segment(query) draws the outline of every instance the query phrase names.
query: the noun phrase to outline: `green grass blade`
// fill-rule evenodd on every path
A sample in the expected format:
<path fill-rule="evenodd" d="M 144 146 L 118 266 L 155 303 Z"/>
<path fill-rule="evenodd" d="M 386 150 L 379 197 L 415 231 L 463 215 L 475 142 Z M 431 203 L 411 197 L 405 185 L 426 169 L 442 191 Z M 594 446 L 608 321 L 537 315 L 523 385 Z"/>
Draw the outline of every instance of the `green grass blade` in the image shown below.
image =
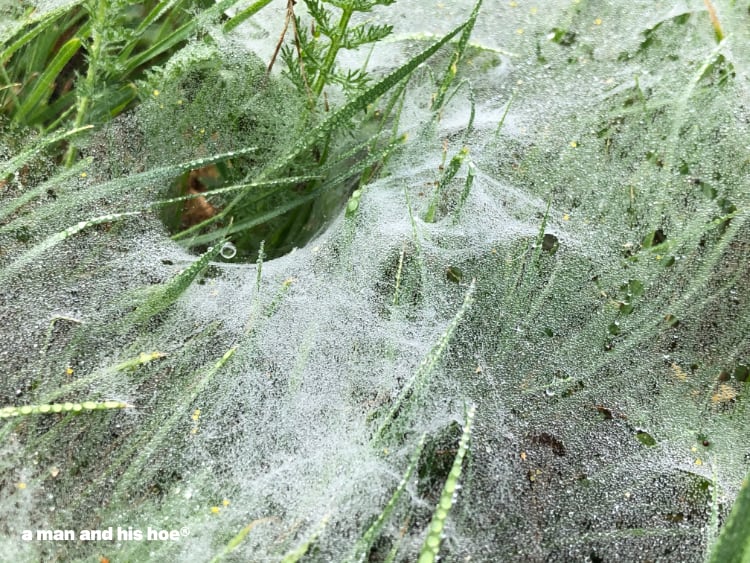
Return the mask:
<path fill-rule="evenodd" d="M 266 6 L 270 4 L 271 0 L 258 0 L 238 13 L 225 23 L 224 30 L 227 32 L 231 31 Z"/>
<path fill-rule="evenodd" d="M 52 87 L 56 78 L 63 68 L 73 56 L 77 53 L 81 46 L 81 40 L 75 37 L 64 44 L 39 78 L 30 93 L 25 96 L 25 100 L 19 109 L 14 118 L 17 122 L 24 122 L 31 111 L 35 109 L 39 103 L 49 97 L 52 93 Z"/>
<path fill-rule="evenodd" d="M 265 213 L 255 216 L 251 219 L 234 225 L 227 230 L 226 236 L 255 227 L 287 213 L 309 202 L 314 201 L 327 191 L 335 188 L 347 179 L 358 174 L 374 163 L 383 160 L 396 148 L 403 143 L 403 139 L 399 139 L 389 144 L 380 151 L 373 153 L 343 173 L 326 182 L 307 194 L 295 197 L 289 201 L 272 207 Z M 259 197 L 254 198 L 248 203 L 254 203 L 272 196 L 289 184 L 289 182 L 270 181 L 272 182 L 258 182 L 254 184 L 247 184 L 243 186 L 257 186 L 270 185 L 277 188 L 269 192 L 265 192 Z M 189 244 L 193 246 L 210 243 L 222 235 L 217 232 L 213 232 L 191 238 Z M 172 240 L 180 240 L 185 238 L 186 230 L 172 236 Z M 206 192 L 197 195 L 207 196 L 220 190 L 215 190 L 211 192 Z M 222 190 L 228 191 L 229 187 Z"/>
<path fill-rule="evenodd" d="M 29 148 L 23 151 L 0 165 L 0 181 L 7 179 L 12 174 L 18 170 L 43 150 L 48 147 L 62 140 L 69 138 L 93 127 L 89 125 L 63 132 L 53 136 L 43 138 Z"/>
<path fill-rule="evenodd" d="M 101 402 L 86 401 L 79 403 L 65 403 L 34 405 L 29 405 L 18 407 L 13 406 L 0 408 L 0 419 L 39 414 L 53 414 L 67 412 L 74 413 L 91 412 L 97 410 L 102 410 L 121 409 L 130 407 L 132 406 L 124 402 L 116 401 L 107 401 Z"/>
<path fill-rule="evenodd" d="M 149 13 L 141 22 L 134 32 L 135 37 L 140 38 L 145 31 L 152 23 L 160 18 L 164 14 L 175 9 L 176 5 L 180 3 L 183 0 L 162 0 L 153 7 Z"/>
<path fill-rule="evenodd" d="M 468 150 L 465 146 L 452 158 L 448 166 L 445 170 L 436 188 L 424 218 L 425 222 L 430 223 L 435 222 L 435 218 L 440 201 L 440 197 L 449 182 L 454 178 L 468 154 Z"/>
<path fill-rule="evenodd" d="M 444 105 L 446 93 L 456 76 L 458 65 L 463 57 L 476 21 L 483 0 L 478 0 L 469 18 L 466 23 L 462 33 L 438 91 L 432 101 L 431 108 L 434 111 L 440 110 Z"/>
<path fill-rule="evenodd" d="M 192 18 L 186 23 L 144 51 L 135 56 L 129 57 L 127 52 L 123 53 L 120 62 L 123 65 L 122 70 L 122 77 L 125 77 L 141 66 L 173 48 L 179 43 L 187 40 L 191 34 L 198 26 L 202 20 L 201 18 Z M 222 0 L 210 8 L 204 11 L 201 15 L 209 17 L 219 15 L 236 3 L 239 0 Z"/>
<path fill-rule="evenodd" d="M 227 555 L 239 547 L 249 533 L 257 525 L 269 522 L 274 521 L 275 517 L 267 517 L 254 520 L 240 530 L 237 535 L 230 540 L 222 551 L 213 558 L 211 559 L 210 563 L 217 563 L 223 559 Z"/>
<path fill-rule="evenodd" d="M 0 271 L 0 283 L 4 283 L 9 277 L 16 273 L 32 261 L 36 260 L 45 252 L 49 250 L 61 242 L 69 238 L 87 228 L 101 224 L 117 221 L 127 217 L 135 216 L 140 214 L 140 212 L 126 212 L 117 214 L 109 214 L 80 222 L 62 231 L 55 233 L 26 252 L 2 271 Z"/>
<path fill-rule="evenodd" d="M 473 279 L 465 295 L 463 304 L 437 342 L 420 364 L 415 375 L 405 386 L 373 438 L 377 441 L 382 439 L 409 397 L 413 397 L 424 384 L 442 357 L 445 350 L 451 340 L 456 328 L 470 308 L 474 300 L 475 282 Z"/>
<path fill-rule="evenodd" d="M 711 551 L 709 563 L 750 563 L 750 475 L 745 479 L 728 519 Z"/>
<path fill-rule="evenodd" d="M 77 176 L 86 168 L 91 165 L 92 159 L 88 158 L 81 161 L 75 166 L 69 169 L 65 169 L 60 173 L 49 180 L 32 189 L 27 190 L 17 197 L 0 207 L 0 221 L 12 214 L 24 205 L 37 198 L 45 195 L 49 189 L 57 188 L 61 183 L 68 180 L 73 177 Z"/>
<path fill-rule="evenodd" d="M 326 514 L 309 539 L 283 557 L 280 563 L 296 563 L 303 557 L 321 534 L 328 522 L 329 516 Z"/>
<path fill-rule="evenodd" d="M 401 481 L 388 502 L 378 517 L 359 540 L 355 546 L 354 550 L 348 561 L 351 563 L 359 563 L 364 562 L 371 549 L 374 544 L 408 484 L 417 466 L 426 438 L 426 434 L 423 434 L 412 457 L 412 459 Z"/>
<path fill-rule="evenodd" d="M 129 465 L 127 469 L 119 479 L 113 502 L 120 502 L 128 487 L 144 469 L 152 455 L 167 441 L 170 435 L 175 435 L 175 427 L 188 411 L 190 406 L 224 365 L 229 361 L 236 351 L 236 347 L 232 347 L 216 362 L 205 371 L 199 372 L 200 376 L 193 381 L 181 396 L 175 399 L 172 413 L 168 419 L 160 423 L 153 433 L 144 433 L 143 436 L 149 441 L 138 448 L 137 456 Z"/>
<path fill-rule="evenodd" d="M 433 563 L 437 560 L 444 526 L 453 503 L 454 495 L 457 489 L 462 471 L 464 458 L 468 452 L 475 411 L 475 406 L 471 405 L 467 413 L 465 426 L 459 444 L 458 450 L 451 469 L 445 484 L 438 504 L 435 510 L 430 524 L 428 528 L 428 533 L 422 547 L 418 563 Z"/>
<path fill-rule="evenodd" d="M 16 40 L 0 52 L 0 65 L 4 65 L 13 54 L 40 34 L 46 30 L 60 17 L 82 2 L 82 0 L 50 11 L 44 14 L 38 19 L 33 19 L 33 13 L 30 18 L 23 22 L 5 39 L 0 40 L 3 45 L 13 36 L 29 25 L 38 24 L 27 31 Z"/>
<path fill-rule="evenodd" d="M 163 311 L 175 302 L 191 284 L 201 271 L 214 259 L 219 255 L 222 246 L 218 244 L 206 251 L 192 264 L 165 284 L 159 286 L 150 291 L 148 296 L 133 312 L 129 317 L 130 322 L 138 324 L 150 318 Z"/>

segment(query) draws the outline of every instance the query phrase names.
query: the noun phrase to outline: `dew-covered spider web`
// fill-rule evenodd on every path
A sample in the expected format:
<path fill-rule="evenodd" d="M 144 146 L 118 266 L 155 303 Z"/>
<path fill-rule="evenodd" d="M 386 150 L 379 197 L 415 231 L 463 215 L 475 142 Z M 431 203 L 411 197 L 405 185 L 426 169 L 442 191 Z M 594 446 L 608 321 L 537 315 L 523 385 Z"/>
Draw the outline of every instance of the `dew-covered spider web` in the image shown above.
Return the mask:
<path fill-rule="evenodd" d="M 96 134 L 74 169 L 59 169 L 43 152 L 2 186 L 0 205 L 0 406 L 119 401 L 127 408 L 12 416 L 0 422 L 0 560 L 7 561 L 278 561 L 300 549 L 302 561 L 356 561 L 358 541 L 387 507 L 425 433 L 427 437 L 414 471 L 363 561 L 416 561 L 456 453 L 467 409 L 476 404 L 475 425 L 454 506 L 447 519 L 440 551 L 442 561 L 703 561 L 750 467 L 748 424 L 750 223 L 748 219 L 750 22 L 747 2 L 713 1 L 724 35 L 719 42 L 708 2 L 485 1 L 440 119 L 430 111 L 431 96 L 450 61 L 450 45 L 414 72 L 405 87 L 399 125 L 407 140 L 348 208 L 349 189 L 338 192 L 327 223 L 306 225 L 311 241 L 274 260 L 235 259 L 230 250 L 173 241 L 156 201 L 173 196 L 175 178 L 233 151 L 250 175 L 300 136 L 299 108 L 276 71 L 270 95 L 251 97 L 263 72 L 251 70 L 269 58 L 283 21 L 283 5 L 238 28 L 228 40 L 208 26 L 212 41 L 191 43 L 179 58 L 149 85 L 156 95 Z M 399 2 L 372 15 L 395 26 L 394 36 L 346 64 L 367 64 L 376 77 L 399 65 L 467 18 L 473 2 Z M 22 541 L 22 531 L 111 528 L 178 530 L 175 540 Z M 5 162 L 36 141 L 7 132 L 0 147 Z M 212 99 L 212 115 L 191 112 Z M 433 221 L 425 220 L 440 185 Z M 443 183 L 455 158 L 461 167 Z"/>

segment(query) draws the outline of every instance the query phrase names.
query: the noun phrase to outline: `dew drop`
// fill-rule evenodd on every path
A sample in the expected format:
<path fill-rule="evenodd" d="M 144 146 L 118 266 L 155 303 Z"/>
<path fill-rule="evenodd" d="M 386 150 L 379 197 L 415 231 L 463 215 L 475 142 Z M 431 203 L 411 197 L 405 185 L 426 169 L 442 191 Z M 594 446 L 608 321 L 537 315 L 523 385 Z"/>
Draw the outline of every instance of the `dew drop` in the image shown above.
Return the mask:
<path fill-rule="evenodd" d="M 231 259 L 237 254 L 237 250 L 234 244 L 227 242 L 221 247 L 220 252 L 221 256 L 225 259 Z"/>

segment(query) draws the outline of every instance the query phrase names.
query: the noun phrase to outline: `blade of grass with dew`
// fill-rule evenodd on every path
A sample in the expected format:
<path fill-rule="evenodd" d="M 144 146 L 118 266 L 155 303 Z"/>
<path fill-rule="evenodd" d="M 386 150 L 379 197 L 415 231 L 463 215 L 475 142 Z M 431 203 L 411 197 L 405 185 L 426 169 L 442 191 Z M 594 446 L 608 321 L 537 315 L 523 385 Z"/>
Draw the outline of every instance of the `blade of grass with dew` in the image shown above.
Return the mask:
<path fill-rule="evenodd" d="M 727 520 L 719 536 L 710 553 L 709 563 L 750 563 L 750 535 L 748 531 L 750 527 L 750 474 L 744 481 Z"/>
<path fill-rule="evenodd" d="M 60 386 L 50 393 L 43 396 L 45 402 L 51 402 L 59 397 L 76 391 L 87 386 L 97 380 L 103 379 L 112 374 L 118 372 L 133 372 L 142 366 L 162 358 L 166 357 L 166 354 L 158 351 L 147 353 L 142 353 L 119 364 L 107 367 L 82 377 L 77 377 L 73 382 Z"/>
<path fill-rule="evenodd" d="M 418 563 L 434 563 L 438 557 L 444 526 L 453 504 L 454 496 L 458 486 L 462 471 L 464 459 L 468 451 L 476 407 L 472 405 L 467 412 L 465 426 L 459 444 L 458 450 L 437 506 L 435 510 L 424 542 L 419 556 Z"/>
<path fill-rule="evenodd" d="M 358 541 L 355 545 L 352 555 L 346 560 L 350 563 L 360 563 L 364 562 L 387 521 L 397 504 L 402 494 L 406 488 L 416 468 L 424 446 L 427 434 L 423 434 L 418 442 L 417 447 L 407 468 L 399 484 L 386 505 L 373 523 Z"/>
<path fill-rule="evenodd" d="M 437 42 L 414 57 L 364 92 L 347 103 L 341 108 L 333 112 L 328 118 L 305 135 L 293 146 L 289 153 L 272 163 L 261 173 L 259 180 L 266 179 L 293 164 L 301 154 L 312 151 L 316 144 L 325 139 L 332 131 L 345 127 L 348 123 L 359 111 L 366 110 L 367 106 L 379 98 L 406 77 L 447 43 L 465 27 L 465 22 L 454 29 Z M 245 197 L 241 194 L 234 199 L 218 214 L 179 233 L 179 238 L 184 238 L 227 216 L 231 210 Z"/>
<path fill-rule="evenodd" d="M 7 418 L 40 414 L 53 414 L 67 412 L 75 413 L 90 412 L 98 410 L 106 410 L 127 408 L 132 406 L 124 402 L 116 401 L 93 402 L 95 401 L 85 401 L 78 403 L 68 403 L 29 405 L 17 407 L 13 406 L 0 408 L 0 418 Z"/>
<path fill-rule="evenodd" d="M 7 179 L 12 174 L 21 168 L 28 162 L 46 148 L 56 143 L 78 134 L 84 131 L 92 129 L 93 126 L 89 125 L 60 133 L 49 137 L 45 137 L 36 142 L 36 143 L 0 165 L 0 181 Z"/>
<path fill-rule="evenodd" d="M 400 411 L 405 406 L 406 400 L 418 394 L 420 388 L 424 385 L 442 357 L 444 352 L 460 322 L 473 304 L 476 284 L 473 279 L 465 295 L 463 303 L 437 342 L 420 364 L 415 374 L 403 388 L 395 402 L 378 429 L 375 433 L 373 438 L 376 443 L 382 441 L 386 432 L 392 425 Z"/>
<path fill-rule="evenodd" d="M 98 225 L 118 221 L 128 217 L 132 217 L 141 214 L 136 210 L 135 212 L 129 212 L 106 215 L 79 222 L 79 223 L 50 236 L 24 253 L 17 259 L 0 272 L 0 283 L 4 283 L 7 279 L 32 261 L 37 259 L 44 253 L 63 241 L 87 228 Z"/>
<path fill-rule="evenodd" d="M 260 524 L 276 521 L 276 517 L 267 517 L 254 520 L 240 530 L 238 534 L 229 541 L 222 551 L 211 559 L 210 563 L 217 563 L 224 559 L 225 556 L 238 548 L 252 529 L 256 526 Z"/>
<path fill-rule="evenodd" d="M 464 187 L 460 197 L 459 202 L 454 213 L 454 218 L 453 223 L 457 224 L 460 218 L 461 212 L 470 193 L 476 173 L 476 165 L 470 160 L 467 167 L 467 175 Z"/>
<path fill-rule="evenodd" d="M 346 179 L 359 173 L 376 162 L 383 159 L 402 143 L 401 138 L 395 142 L 390 144 L 380 151 L 371 155 L 359 162 L 344 173 L 324 183 L 314 190 L 302 196 L 296 197 L 290 201 L 273 207 L 270 211 L 256 216 L 252 219 L 234 225 L 227 231 L 226 235 L 237 233 L 262 224 L 301 206 L 306 203 L 317 199 L 324 193 L 339 186 Z M 217 232 L 193 237 L 190 241 L 191 246 L 209 243 L 217 239 Z M 253 200 L 253 203 L 272 196 L 274 192 L 266 192 L 260 198 Z M 172 240 L 180 240 L 185 230 L 172 236 Z M 199 195 L 206 195 L 211 192 L 205 192 Z"/>
<path fill-rule="evenodd" d="M 445 96 L 457 73 L 459 65 L 463 57 L 475 24 L 483 0 L 477 0 L 477 1 L 466 23 L 448 67 L 445 73 L 441 84 L 431 104 L 431 109 L 436 112 L 443 108 L 445 102 Z"/>
<path fill-rule="evenodd" d="M 59 50 L 54 58 L 47 66 L 45 70 L 39 78 L 29 94 L 24 97 L 24 101 L 14 117 L 15 121 L 20 123 L 24 122 L 31 111 L 36 108 L 38 104 L 49 97 L 52 93 L 50 85 L 54 83 L 55 79 L 69 61 L 78 51 L 82 44 L 80 38 L 74 37 L 64 44 Z"/>
<path fill-rule="evenodd" d="M 166 283 L 151 289 L 145 299 L 128 317 L 124 325 L 139 324 L 163 311 L 174 303 L 187 289 L 198 275 L 208 266 L 209 262 L 217 257 L 221 251 L 221 245 L 217 244 L 206 251 L 189 267 Z"/>
<path fill-rule="evenodd" d="M 258 0 L 234 16 L 224 24 L 224 30 L 227 32 L 231 31 L 266 6 L 270 4 L 271 0 Z"/>
<path fill-rule="evenodd" d="M 0 52 L 0 66 L 4 66 L 13 54 L 40 34 L 46 30 L 59 18 L 77 6 L 84 2 L 81 0 L 68 4 L 45 13 L 36 20 L 33 13 L 26 21 L 20 22 L 18 26 L 8 34 L 6 38 L 0 39 L 0 43 L 5 44 L 22 30 L 26 27 L 36 24 L 35 26 L 27 31 L 16 40 Z"/>
<path fill-rule="evenodd" d="M 179 28 L 175 30 L 166 37 L 160 40 L 146 50 L 132 57 L 127 57 L 127 52 L 121 55 L 118 62 L 122 65 L 121 77 L 126 77 L 135 70 L 149 61 L 153 60 L 162 54 L 171 49 L 179 43 L 187 40 L 203 19 L 218 16 L 238 2 L 238 0 L 221 0 L 201 13 L 201 18 L 193 18 Z"/>
<path fill-rule="evenodd" d="M 309 175 L 305 176 L 298 176 L 283 178 L 261 182 L 257 182 L 237 184 L 214 189 L 204 192 L 194 193 L 167 199 L 154 201 L 148 204 L 147 208 L 151 209 L 166 205 L 187 201 L 201 197 L 208 198 L 212 196 L 228 193 L 239 190 L 244 190 L 293 186 L 297 184 L 322 179 L 321 175 Z"/>
<path fill-rule="evenodd" d="M 21 207 L 33 200 L 46 194 L 51 189 L 59 187 L 60 183 L 68 180 L 78 175 L 93 162 L 93 159 L 89 158 L 80 161 L 73 167 L 68 169 L 64 169 L 51 179 L 44 182 L 35 188 L 27 190 L 17 197 L 0 207 L 0 221 L 17 211 Z"/>
<path fill-rule="evenodd" d="M 303 557 L 316 541 L 325 528 L 328 522 L 330 515 L 325 515 L 309 539 L 293 550 L 285 555 L 281 560 L 281 563 L 296 563 Z"/>
<path fill-rule="evenodd" d="M 175 434 L 175 427 L 181 418 L 185 416 L 190 406 L 207 386 L 222 367 L 229 361 L 238 347 L 233 346 L 212 366 L 207 369 L 203 375 L 198 377 L 188 386 L 180 397 L 175 397 L 172 413 L 166 421 L 159 421 L 155 433 L 144 429 L 139 437 L 148 438 L 148 443 L 141 447 L 138 439 L 134 439 L 132 443 L 133 447 L 138 447 L 139 452 L 136 458 L 131 461 L 122 476 L 118 479 L 118 483 L 113 495 L 113 503 L 120 501 L 125 496 L 132 483 L 142 471 L 153 452 L 157 451 L 168 441 L 170 436 Z M 126 451 L 122 453 L 130 458 L 133 452 Z"/>
<path fill-rule="evenodd" d="M 448 105 L 452 100 L 456 96 L 463 86 L 466 86 L 468 90 L 468 98 L 470 106 L 470 113 L 468 122 L 461 139 L 465 144 L 473 131 L 476 114 L 476 101 L 474 92 L 471 83 L 468 79 L 462 79 L 445 100 L 444 105 Z"/>
<path fill-rule="evenodd" d="M 434 223 L 437 210 L 440 201 L 440 197 L 448 183 L 454 178 L 468 154 L 468 148 L 464 147 L 453 157 L 443 173 L 434 192 L 424 218 L 425 222 L 430 223 Z"/>
<path fill-rule="evenodd" d="M 241 155 L 254 151 L 254 147 L 240 150 L 214 154 L 208 157 L 185 162 L 178 164 L 164 166 L 128 176 L 112 179 L 97 185 L 95 189 L 89 189 L 78 193 L 68 201 L 59 201 L 52 205 L 37 209 L 33 218 L 34 223 L 51 220 L 69 207 L 79 207 L 83 205 L 92 203 L 106 196 L 113 197 L 128 193 L 141 188 L 149 188 L 164 182 L 172 180 L 182 173 L 197 169 Z M 17 226 L 12 222 L 0 228 L 0 233 L 13 229 Z M 21 221 L 32 221 L 28 218 L 20 218 Z"/>

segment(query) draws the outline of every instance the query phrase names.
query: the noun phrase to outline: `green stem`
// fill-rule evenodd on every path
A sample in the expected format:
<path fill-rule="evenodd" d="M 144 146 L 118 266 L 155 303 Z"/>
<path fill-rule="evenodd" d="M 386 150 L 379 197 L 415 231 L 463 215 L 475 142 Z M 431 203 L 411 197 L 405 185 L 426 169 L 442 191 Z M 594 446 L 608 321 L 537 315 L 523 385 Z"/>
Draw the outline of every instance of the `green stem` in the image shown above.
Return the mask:
<path fill-rule="evenodd" d="M 349 21 L 353 13 L 354 9 L 350 7 L 348 8 L 343 8 L 342 16 L 338 24 L 336 32 L 331 36 L 331 44 L 327 53 L 321 69 L 316 79 L 312 89 L 315 96 L 319 97 L 328 81 L 328 77 L 333 67 L 338 52 L 341 48 L 343 39 L 345 37 Z"/>
<path fill-rule="evenodd" d="M 96 82 L 98 62 L 101 55 L 103 40 L 101 31 L 105 24 L 108 11 L 109 4 L 107 0 L 99 0 L 94 23 L 92 26 L 92 36 L 93 38 L 88 68 L 84 84 L 82 90 L 82 95 L 78 96 L 74 129 L 76 129 L 83 126 L 87 120 L 87 116 L 91 103 L 91 96 Z M 66 167 L 72 166 L 76 158 L 77 147 L 72 142 L 68 148 L 64 161 Z"/>

